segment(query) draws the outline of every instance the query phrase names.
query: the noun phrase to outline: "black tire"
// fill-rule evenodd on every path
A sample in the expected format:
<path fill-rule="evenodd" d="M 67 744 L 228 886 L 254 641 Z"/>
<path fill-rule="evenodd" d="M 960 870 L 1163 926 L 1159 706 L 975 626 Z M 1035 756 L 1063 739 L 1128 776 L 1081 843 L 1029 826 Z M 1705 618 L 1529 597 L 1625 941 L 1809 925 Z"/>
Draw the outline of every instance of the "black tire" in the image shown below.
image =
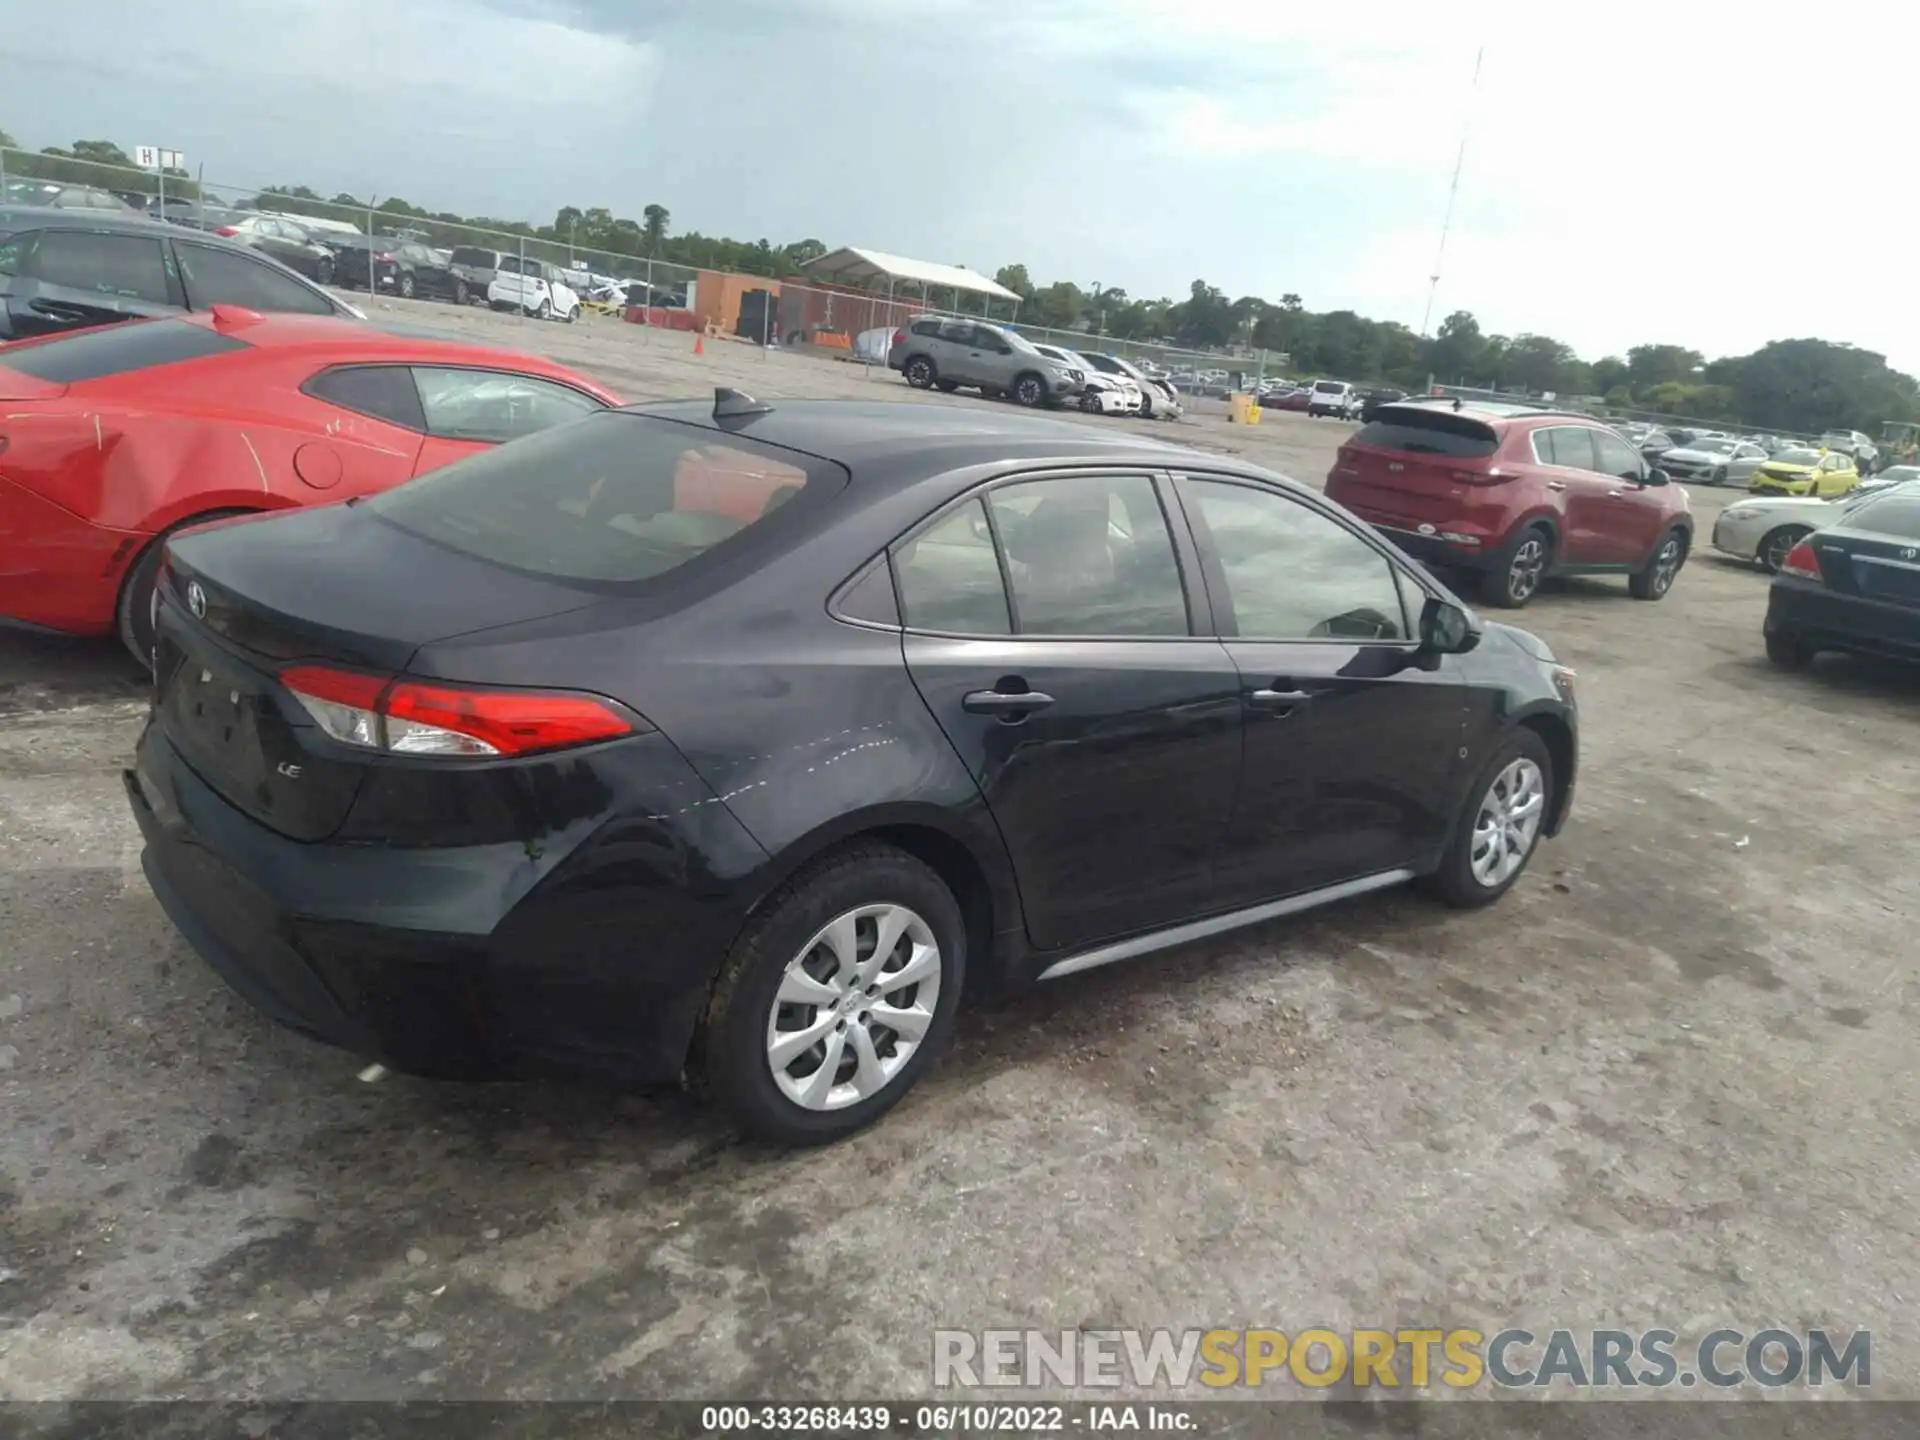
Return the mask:
<path fill-rule="evenodd" d="M 543 297 L 531 313 L 534 318 L 544 321 L 550 317 L 552 308 L 549 299 Z"/>
<path fill-rule="evenodd" d="M 943 393 L 954 393 L 959 388 L 958 382 L 945 379 L 936 379 L 935 386 Z"/>
<path fill-rule="evenodd" d="M 401 297 L 411 299 L 415 297 L 416 291 L 416 284 L 414 276 L 410 273 L 404 273 L 399 277 L 397 288 Z"/>
<path fill-rule="evenodd" d="M 1139 413 L 1141 419 L 1152 419 L 1154 415 L 1153 402 L 1152 397 L 1143 391 L 1141 409 Z"/>
<path fill-rule="evenodd" d="M 220 510 L 192 517 L 163 532 L 148 543 L 123 580 L 115 609 L 116 630 L 123 645 L 144 670 L 150 670 L 154 637 L 150 608 L 158 569 L 166 541 L 186 529 L 216 520 L 249 513 L 243 510 Z"/>
<path fill-rule="evenodd" d="M 329 256 L 323 256 L 316 262 L 316 282 L 324 286 L 333 283 L 335 267 L 333 259 Z"/>
<path fill-rule="evenodd" d="M 1552 564 L 1554 549 L 1553 536 L 1543 527 L 1536 525 L 1520 530 L 1481 575 L 1479 585 L 1481 596 L 1488 604 L 1499 608 L 1516 609 L 1524 607 L 1537 593 Z"/>
<path fill-rule="evenodd" d="M 454 303 L 461 307 L 466 307 L 470 301 L 470 293 L 466 282 L 462 279 L 456 279 L 453 292 Z"/>
<path fill-rule="evenodd" d="M 1525 872 L 1536 850 L 1559 788 L 1548 748 L 1537 732 L 1523 726 L 1509 731 L 1477 776 L 1456 819 L 1453 834 L 1437 870 L 1421 879 L 1421 888 L 1457 909 L 1479 908 L 1500 898 Z M 1476 823 L 1496 779 L 1518 760 L 1529 760 L 1537 767 L 1544 782 L 1539 821 L 1519 865 L 1499 883 L 1487 886 L 1473 872 Z"/>
<path fill-rule="evenodd" d="M 1770 574 L 1778 574 L 1786 555 L 1798 542 L 1812 531 L 1807 527 L 1788 524 L 1777 527 L 1764 536 L 1756 548 L 1756 562 Z"/>
<path fill-rule="evenodd" d="M 822 858 L 802 870 L 761 906 L 737 939 L 721 969 L 696 1044 L 696 1064 L 688 1067 L 696 1080 L 750 1136 L 782 1144 L 805 1145 L 833 1141 L 869 1125 L 899 1101 L 950 1040 L 965 979 L 966 931 L 959 907 L 941 878 L 916 858 L 880 842 L 861 842 Z M 905 905 L 926 922 L 942 955 L 938 999 L 924 1039 L 890 1083 L 871 1096 L 836 1110 L 810 1110 L 787 1097 L 777 1085 L 767 1053 L 769 1024 L 787 968 L 808 941 L 836 917 L 860 906 L 883 903 Z"/>
<path fill-rule="evenodd" d="M 1629 578 L 1629 591 L 1638 600 L 1657 601 L 1668 593 L 1686 560 L 1689 548 L 1686 532 L 1678 527 L 1669 530 L 1660 538 L 1646 564 Z"/>
<path fill-rule="evenodd" d="M 1787 671 L 1802 671 L 1810 665 L 1816 652 L 1798 636 L 1785 632 L 1769 632 L 1764 635 L 1765 648 L 1768 659 L 1776 666 Z"/>
<path fill-rule="evenodd" d="M 1078 407 L 1082 412 L 1091 414 L 1100 412 L 1100 404 L 1095 393 L 1090 391 L 1083 393 L 1078 402 Z"/>
<path fill-rule="evenodd" d="M 1016 402 L 1025 408 L 1039 408 L 1045 406 L 1047 399 L 1047 386 L 1043 378 L 1035 372 L 1026 372 L 1016 377 L 1011 394 Z"/>
<path fill-rule="evenodd" d="M 1710 478 L 1710 483 L 1716 487 L 1725 485 L 1729 478 L 1729 470 L 1725 467 L 1721 467 L 1714 470 Z"/>
<path fill-rule="evenodd" d="M 903 366 L 903 375 L 909 385 L 913 388 L 925 390 L 932 387 L 937 382 L 937 370 L 932 359 L 923 355 L 916 355 L 908 359 Z"/>

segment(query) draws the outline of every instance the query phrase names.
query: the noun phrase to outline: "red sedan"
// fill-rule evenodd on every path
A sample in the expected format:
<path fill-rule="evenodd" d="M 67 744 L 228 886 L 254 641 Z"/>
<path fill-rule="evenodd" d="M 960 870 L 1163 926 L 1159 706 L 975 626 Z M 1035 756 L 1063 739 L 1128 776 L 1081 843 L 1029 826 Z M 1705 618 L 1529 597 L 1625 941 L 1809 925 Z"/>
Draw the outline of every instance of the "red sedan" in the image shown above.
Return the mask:
<path fill-rule="evenodd" d="M 216 306 L 210 312 L 136 322 L 0 347 L 0 623 L 76 635 L 117 634 L 144 664 L 151 647 L 150 598 L 164 535 L 213 518 L 336 502 L 386 489 L 479 450 L 624 402 L 603 387 L 546 359 L 452 341 L 414 336 L 337 318 L 280 315 Z"/>

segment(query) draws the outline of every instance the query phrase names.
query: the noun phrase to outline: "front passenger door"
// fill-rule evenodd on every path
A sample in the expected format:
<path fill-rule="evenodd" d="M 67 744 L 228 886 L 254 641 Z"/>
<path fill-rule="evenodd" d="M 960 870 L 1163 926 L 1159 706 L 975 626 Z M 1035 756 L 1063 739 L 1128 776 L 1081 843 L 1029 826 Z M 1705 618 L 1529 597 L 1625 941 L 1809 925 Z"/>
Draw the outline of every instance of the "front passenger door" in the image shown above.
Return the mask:
<path fill-rule="evenodd" d="M 1217 640 L 1192 633 L 1188 589 L 1165 514 L 1162 483 L 1146 472 L 1114 471 L 1011 479 L 952 507 L 890 552 L 903 614 L 905 660 L 916 687 L 978 785 L 1013 860 L 1031 942 L 1038 950 L 1068 950 L 1224 909 L 1211 873 L 1240 770 L 1239 674 Z"/>
<path fill-rule="evenodd" d="M 1179 491 L 1199 552 L 1217 628 L 1239 674 L 1244 721 L 1242 780 L 1215 872 L 1223 905 L 1247 906 L 1353 880 L 1431 865 L 1445 841 L 1457 748 L 1467 717 L 1467 693 L 1450 662 L 1423 659 L 1415 636 L 1427 591 L 1376 539 L 1306 500 L 1238 477 L 1178 476 Z"/>

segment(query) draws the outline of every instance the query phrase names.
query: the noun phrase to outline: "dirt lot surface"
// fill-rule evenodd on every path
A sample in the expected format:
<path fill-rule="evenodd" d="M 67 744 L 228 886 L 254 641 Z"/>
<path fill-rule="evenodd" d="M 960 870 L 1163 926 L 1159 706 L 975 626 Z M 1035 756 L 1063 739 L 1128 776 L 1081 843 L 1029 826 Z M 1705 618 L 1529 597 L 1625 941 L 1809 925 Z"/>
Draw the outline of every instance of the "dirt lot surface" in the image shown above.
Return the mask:
<path fill-rule="evenodd" d="M 143 881 L 119 774 L 143 715 L 140 684 L 112 647 L 0 638 L 0 1389 L 8 1397 L 852 1397 L 925 1393 L 934 1327 L 1521 1326 L 1872 1329 L 1876 1394 L 1917 1394 L 1920 1138 L 1916 717 L 1920 680 L 1839 658 L 1787 677 L 1761 658 L 1762 576 L 1697 555 L 1662 604 L 1635 603 L 1615 581 L 1550 590 L 1522 618 L 1580 672 L 1585 751 L 1573 822 L 1501 905 L 1460 915 L 1398 893 L 1069 981 L 963 1023 L 956 1049 L 881 1127 L 829 1150 L 788 1155 L 746 1147 L 680 1098 L 355 1079 L 360 1062 L 277 1031 L 231 996 L 170 928 Z M 421 305 L 419 321 L 569 358 L 637 398 L 688 395 L 725 382 L 768 396 L 906 396 L 886 372 L 691 340 L 608 322 L 561 326 Z M 1253 429 L 1206 418 L 1155 428 L 1317 481 L 1346 427 L 1273 414 Z M 1703 536 L 1722 497 L 1695 492 Z"/>

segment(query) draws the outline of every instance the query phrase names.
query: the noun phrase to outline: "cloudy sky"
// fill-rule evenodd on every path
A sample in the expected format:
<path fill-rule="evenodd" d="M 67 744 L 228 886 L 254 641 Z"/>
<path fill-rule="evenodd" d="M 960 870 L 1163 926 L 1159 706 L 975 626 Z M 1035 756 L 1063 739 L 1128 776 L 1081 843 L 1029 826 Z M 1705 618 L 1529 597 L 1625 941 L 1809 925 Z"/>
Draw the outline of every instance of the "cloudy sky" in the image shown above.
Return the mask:
<path fill-rule="evenodd" d="M 0 30 L 0 126 L 34 147 L 92 137 L 180 148 L 212 181 L 396 194 L 434 209 L 546 219 L 561 205 L 670 208 L 675 228 L 779 242 L 810 236 L 986 270 L 1020 260 L 1034 276 L 1177 297 L 1198 276 L 1227 290 L 1421 324 L 1456 152 L 1470 126 L 1462 186 L 1432 319 L 1466 307 L 1491 331 L 1552 333 L 1590 357 L 1653 340 L 1736 354 L 1777 337 L 1814 335 L 1863 345 L 1920 372 L 1920 290 L 1915 284 L 1912 72 L 1920 23 L 1897 6 L 1711 7 L 1688 0 L 1587 5 L 1375 1 L 1360 7 L 1192 0 L 204 0 L 159 11 L 134 0 L 0 0 L 23 16 Z"/>

